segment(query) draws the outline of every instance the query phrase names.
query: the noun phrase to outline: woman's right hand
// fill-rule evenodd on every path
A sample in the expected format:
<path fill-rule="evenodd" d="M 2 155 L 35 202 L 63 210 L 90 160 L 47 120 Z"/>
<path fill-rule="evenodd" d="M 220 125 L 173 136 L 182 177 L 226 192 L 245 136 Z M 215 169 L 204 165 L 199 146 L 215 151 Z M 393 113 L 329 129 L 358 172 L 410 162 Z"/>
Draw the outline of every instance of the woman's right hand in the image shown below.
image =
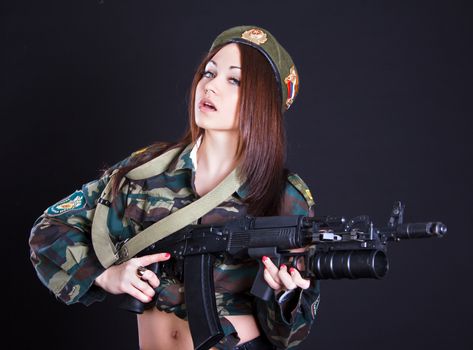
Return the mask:
<path fill-rule="evenodd" d="M 160 282 L 155 273 L 150 270 L 145 270 L 141 276 L 138 276 L 137 271 L 139 267 L 151 265 L 150 264 L 167 260 L 171 257 L 169 253 L 157 253 L 159 254 L 146 255 L 141 257 L 133 258 L 119 265 L 113 265 L 108 268 L 100 275 L 95 280 L 95 284 L 111 294 L 119 294 L 126 293 L 139 300 L 144 303 L 150 302 L 155 294 L 154 289 L 158 287 Z"/>

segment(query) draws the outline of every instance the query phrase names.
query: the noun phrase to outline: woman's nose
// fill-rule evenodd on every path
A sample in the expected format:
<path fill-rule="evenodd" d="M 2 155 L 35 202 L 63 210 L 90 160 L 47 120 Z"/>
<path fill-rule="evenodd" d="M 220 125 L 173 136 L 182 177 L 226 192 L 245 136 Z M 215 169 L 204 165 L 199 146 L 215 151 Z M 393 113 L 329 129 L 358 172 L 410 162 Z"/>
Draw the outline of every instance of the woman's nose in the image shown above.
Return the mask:
<path fill-rule="evenodd" d="M 205 86 L 204 89 L 204 94 L 207 95 L 212 94 L 216 94 L 214 89 L 210 86 Z"/>
<path fill-rule="evenodd" d="M 217 94 L 217 93 L 219 90 L 218 83 L 219 85 L 217 78 L 216 78 L 209 80 L 204 86 L 204 90 L 206 93 L 210 93 Z"/>

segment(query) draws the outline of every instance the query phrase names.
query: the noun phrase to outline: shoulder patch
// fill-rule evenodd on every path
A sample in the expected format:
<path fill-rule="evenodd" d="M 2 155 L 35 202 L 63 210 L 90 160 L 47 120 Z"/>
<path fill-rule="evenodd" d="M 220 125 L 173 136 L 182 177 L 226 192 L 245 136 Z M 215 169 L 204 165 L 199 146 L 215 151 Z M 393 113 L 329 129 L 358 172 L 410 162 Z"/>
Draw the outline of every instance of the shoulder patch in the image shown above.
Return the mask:
<path fill-rule="evenodd" d="M 132 153 L 130 157 L 134 157 L 144 152 L 149 148 L 151 147 L 149 146 L 145 146 L 147 147 L 144 147 Z"/>
<path fill-rule="evenodd" d="M 86 202 L 85 197 L 82 190 L 77 190 L 72 194 L 53 205 L 46 210 L 46 213 L 51 216 L 57 216 L 69 211 L 81 209 L 86 206 Z"/>
<path fill-rule="evenodd" d="M 138 156 L 143 153 L 149 151 L 151 151 L 157 154 L 157 153 L 161 153 L 161 151 L 167 148 L 172 144 L 168 142 L 156 142 L 154 143 L 146 146 L 132 153 L 131 152 L 130 158 L 132 158 Z"/>
<path fill-rule="evenodd" d="M 288 180 L 302 195 L 305 199 L 309 206 L 310 207 L 312 207 L 315 203 L 312 195 L 308 187 L 304 181 L 296 174 L 291 172 L 288 176 Z"/>

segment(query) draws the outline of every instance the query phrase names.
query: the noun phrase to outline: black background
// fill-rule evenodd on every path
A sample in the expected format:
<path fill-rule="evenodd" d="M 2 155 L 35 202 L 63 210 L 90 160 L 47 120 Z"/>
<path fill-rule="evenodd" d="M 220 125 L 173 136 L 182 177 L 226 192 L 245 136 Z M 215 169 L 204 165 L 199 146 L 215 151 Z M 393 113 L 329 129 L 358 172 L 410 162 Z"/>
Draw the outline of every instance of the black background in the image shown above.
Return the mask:
<path fill-rule="evenodd" d="M 370 215 L 378 226 L 386 224 L 394 200 L 405 201 L 407 221 L 443 221 L 450 231 L 444 239 L 405 241 L 389 246 L 390 271 L 383 280 L 323 281 L 318 319 L 301 349 L 470 349 L 472 345 L 473 304 L 471 283 L 472 171 L 472 13 L 469 1 L 305 1 L 219 1 L 210 2 L 102 1 L 10 1 L 1 5 L 2 48 L 1 87 L 3 218 L 2 243 L 4 310 L 9 332 L 15 328 L 21 336 L 6 336 L 21 348 L 78 349 L 137 349 L 137 334 L 134 316 L 116 308 L 114 297 L 88 308 L 81 305 L 64 306 L 39 282 L 29 259 L 28 236 L 32 224 L 42 211 L 86 182 L 97 177 L 101 168 L 156 140 L 174 140 L 181 136 L 186 124 L 187 91 L 196 66 L 216 35 L 233 25 L 254 24 L 269 29 L 290 52 L 300 73 L 301 91 L 286 117 L 288 144 L 288 165 L 305 179 L 315 195 L 318 215 Z"/>

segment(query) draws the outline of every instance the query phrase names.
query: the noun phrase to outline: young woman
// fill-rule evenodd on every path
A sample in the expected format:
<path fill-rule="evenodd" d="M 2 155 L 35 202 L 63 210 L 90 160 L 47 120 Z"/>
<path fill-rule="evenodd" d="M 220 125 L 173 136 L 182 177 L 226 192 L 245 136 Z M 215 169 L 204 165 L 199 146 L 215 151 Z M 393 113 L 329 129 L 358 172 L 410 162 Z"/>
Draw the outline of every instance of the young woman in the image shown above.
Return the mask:
<path fill-rule="evenodd" d="M 198 220 L 201 224 L 220 223 L 246 215 L 258 216 L 281 215 L 312 215 L 313 201 L 308 188 L 300 178 L 284 168 L 285 144 L 283 113 L 293 102 L 298 90 L 298 75 L 290 56 L 267 30 L 251 26 L 241 26 L 228 29 L 219 35 L 198 68 L 191 85 L 189 109 L 189 129 L 180 142 L 172 144 L 157 143 L 140 150 L 108 169 L 100 179 L 85 184 L 76 192 L 48 208 L 34 225 L 30 236 L 31 258 L 40 279 L 59 299 L 68 304 L 79 302 L 88 305 L 105 297 L 106 293 L 119 294 L 126 293 L 146 303 L 153 301 L 153 306 L 138 317 L 140 349 L 192 349 L 193 345 L 187 321 L 183 286 L 179 280 L 164 273 L 159 276 L 144 267 L 156 262 L 165 262 L 172 266 L 173 258 L 169 253 L 141 256 L 104 268 L 98 260 L 91 243 L 91 227 L 98 201 L 106 185 L 110 183 L 113 194 L 106 226 L 115 244 L 119 244 L 141 232 L 145 228 L 203 196 L 214 188 L 236 168 L 241 185 L 233 194 Z M 264 302 L 249 293 L 257 268 L 257 262 L 251 259 L 241 260 L 222 255 L 217 257 L 214 269 L 217 309 L 225 337 L 213 347 L 220 349 L 265 349 L 294 347 L 307 337 L 315 316 L 319 300 L 318 283 L 302 278 L 298 270 L 284 266 L 276 267 L 269 258 L 263 258 L 265 280 L 275 292 L 270 302 Z M 126 174 L 172 148 L 179 148 L 177 155 L 163 173 L 139 180 L 131 180 Z"/>

